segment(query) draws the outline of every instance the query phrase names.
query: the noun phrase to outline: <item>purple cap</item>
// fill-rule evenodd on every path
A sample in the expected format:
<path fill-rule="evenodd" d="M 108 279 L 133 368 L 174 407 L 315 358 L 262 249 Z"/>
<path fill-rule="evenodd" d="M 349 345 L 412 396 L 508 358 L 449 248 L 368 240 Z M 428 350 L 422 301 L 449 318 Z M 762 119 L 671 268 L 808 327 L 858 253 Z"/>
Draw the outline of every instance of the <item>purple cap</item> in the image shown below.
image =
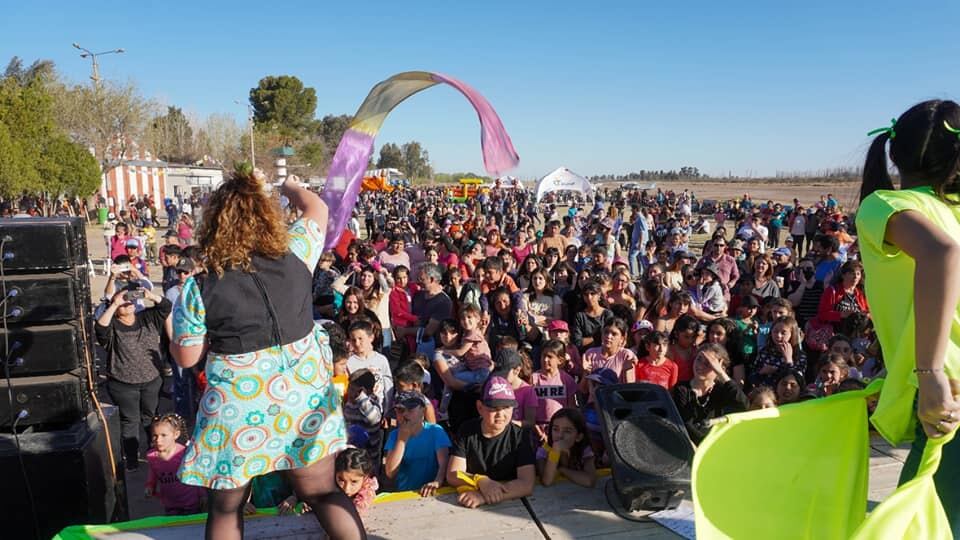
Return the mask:
<path fill-rule="evenodd" d="M 493 376 L 489 378 L 484 387 L 483 400 L 484 405 L 495 408 L 504 407 L 515 407 L 517 404 L 514 392 L 512 386 L 508 380 L 502 377 L 497 376 Z"/>

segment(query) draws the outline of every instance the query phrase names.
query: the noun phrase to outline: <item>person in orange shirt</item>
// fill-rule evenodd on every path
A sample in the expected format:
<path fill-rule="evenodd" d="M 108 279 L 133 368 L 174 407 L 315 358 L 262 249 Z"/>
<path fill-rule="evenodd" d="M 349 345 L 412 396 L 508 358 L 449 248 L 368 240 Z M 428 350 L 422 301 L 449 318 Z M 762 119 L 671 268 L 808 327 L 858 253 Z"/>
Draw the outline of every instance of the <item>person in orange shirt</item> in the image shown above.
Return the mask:
<path fill-rule="evenodd" d="M 484 270 L 485 277 L 481 285 L 481 292 L 484 294 L 501 287 L 507 288 L 512 296 L 520 290 L 512 278 L 504 271 L 503 262 L 499 257 L 488 257 L 483 261 L 482 266 Z"/>
<path fill-rule="evenodd" d="M 837 238 L 840 246 L 849 246 L 853 244 L 856 239 L 846 232 L 846 224 L 835 222 L 830 225 L 829 231 L 826 234 Z"/>

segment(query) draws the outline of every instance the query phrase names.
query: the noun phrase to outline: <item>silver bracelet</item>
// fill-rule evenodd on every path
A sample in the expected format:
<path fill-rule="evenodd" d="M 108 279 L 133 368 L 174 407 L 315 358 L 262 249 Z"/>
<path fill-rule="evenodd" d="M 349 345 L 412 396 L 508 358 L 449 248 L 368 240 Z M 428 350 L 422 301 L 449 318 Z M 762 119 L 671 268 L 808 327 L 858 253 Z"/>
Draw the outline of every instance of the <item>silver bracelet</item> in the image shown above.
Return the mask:
<path fill-rule="evenodd" d="M 943 370 L 939 368 L 932 368 L 928 369 L 924 368 L 916 368 L 912 370 L 916 374 L 930 374 L 941 373 Z"/>

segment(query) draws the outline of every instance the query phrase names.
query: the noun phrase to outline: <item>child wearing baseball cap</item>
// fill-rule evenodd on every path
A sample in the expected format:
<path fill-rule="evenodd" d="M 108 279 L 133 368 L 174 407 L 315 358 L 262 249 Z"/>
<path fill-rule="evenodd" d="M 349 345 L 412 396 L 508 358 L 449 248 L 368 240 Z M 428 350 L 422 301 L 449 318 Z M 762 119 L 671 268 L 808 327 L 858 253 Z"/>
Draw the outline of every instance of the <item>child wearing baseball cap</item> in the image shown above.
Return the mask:
<path fill-rule="evenodd" d="M 397 394 L 395 401 L 395 409 L 398 428 L 390 433 L 384 448 L 386 455 L 384 469 L 386 477 L 394 481 L 396 491 L 416 490 L 424 497 L 434 495 L 439 487 L 443 485 L 447 467 L 451 442 L 443 428 L 436 424 L 426 422 L 424 415 L 426 410 L 427 398 L 417 391 L 405 391 Z"/>
<path fill-rule="evenodd" d="M 538 402 L 534 388 L 522 377 L 521 373 L 527 373 L 531 371 L 529 358 L 525 359 L 516 348 L 506 347 L 501 343 L 501 347 L 497 352 L 494 367 L 494 374 L 504 378 L 510 383 L 517 403 L 514 407 L 513 414 L 513 422 L 531 430 L 535 428 L 535 421 L 537 412 Z"/>
<path fill-rule="evenodd" d="M 482 397 L 476 404 L 480 417 L 462 424 L 451 452 L 446 478 L 449 484 L 458 488 L 458 502 L 465 507 L 472 508 L 531 495 L 535 479 L 535 455 L 529 430 L 512 423 L 513 410 L 517 403 L 512 386 L 508 380 L 498 375 L 492 375 L 484 386 Z"/>
<path fill-rule="evenodd" d="M 570 333 L 568 323 L 563 320 L 552 320 L 548 326 L 548 334 L 550 339 L 562 342 L 565 346 L 566 358 L 561 368 L 577 380 L 582 374 L 582 362 L 580 353 L 578 348 L 570 342 Z"/>

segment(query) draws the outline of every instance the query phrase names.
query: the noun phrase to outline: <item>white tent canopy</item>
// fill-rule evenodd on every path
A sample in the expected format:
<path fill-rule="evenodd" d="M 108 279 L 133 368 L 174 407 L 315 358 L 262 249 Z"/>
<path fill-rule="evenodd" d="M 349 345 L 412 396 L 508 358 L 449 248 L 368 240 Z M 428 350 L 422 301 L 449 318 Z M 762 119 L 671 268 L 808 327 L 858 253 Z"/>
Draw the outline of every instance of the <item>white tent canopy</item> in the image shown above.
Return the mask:
<path fill-rule="evenodd" d="M 573 172 L 565 167 L 559 167 L 539 180 L 536 190 L 536 200 L 539 201 L 546 193 L 565 190 L 572 191 L 577 191 L 585 195 L 593 193 L 594 188 L 590 182 L 585 178 Z"/>

